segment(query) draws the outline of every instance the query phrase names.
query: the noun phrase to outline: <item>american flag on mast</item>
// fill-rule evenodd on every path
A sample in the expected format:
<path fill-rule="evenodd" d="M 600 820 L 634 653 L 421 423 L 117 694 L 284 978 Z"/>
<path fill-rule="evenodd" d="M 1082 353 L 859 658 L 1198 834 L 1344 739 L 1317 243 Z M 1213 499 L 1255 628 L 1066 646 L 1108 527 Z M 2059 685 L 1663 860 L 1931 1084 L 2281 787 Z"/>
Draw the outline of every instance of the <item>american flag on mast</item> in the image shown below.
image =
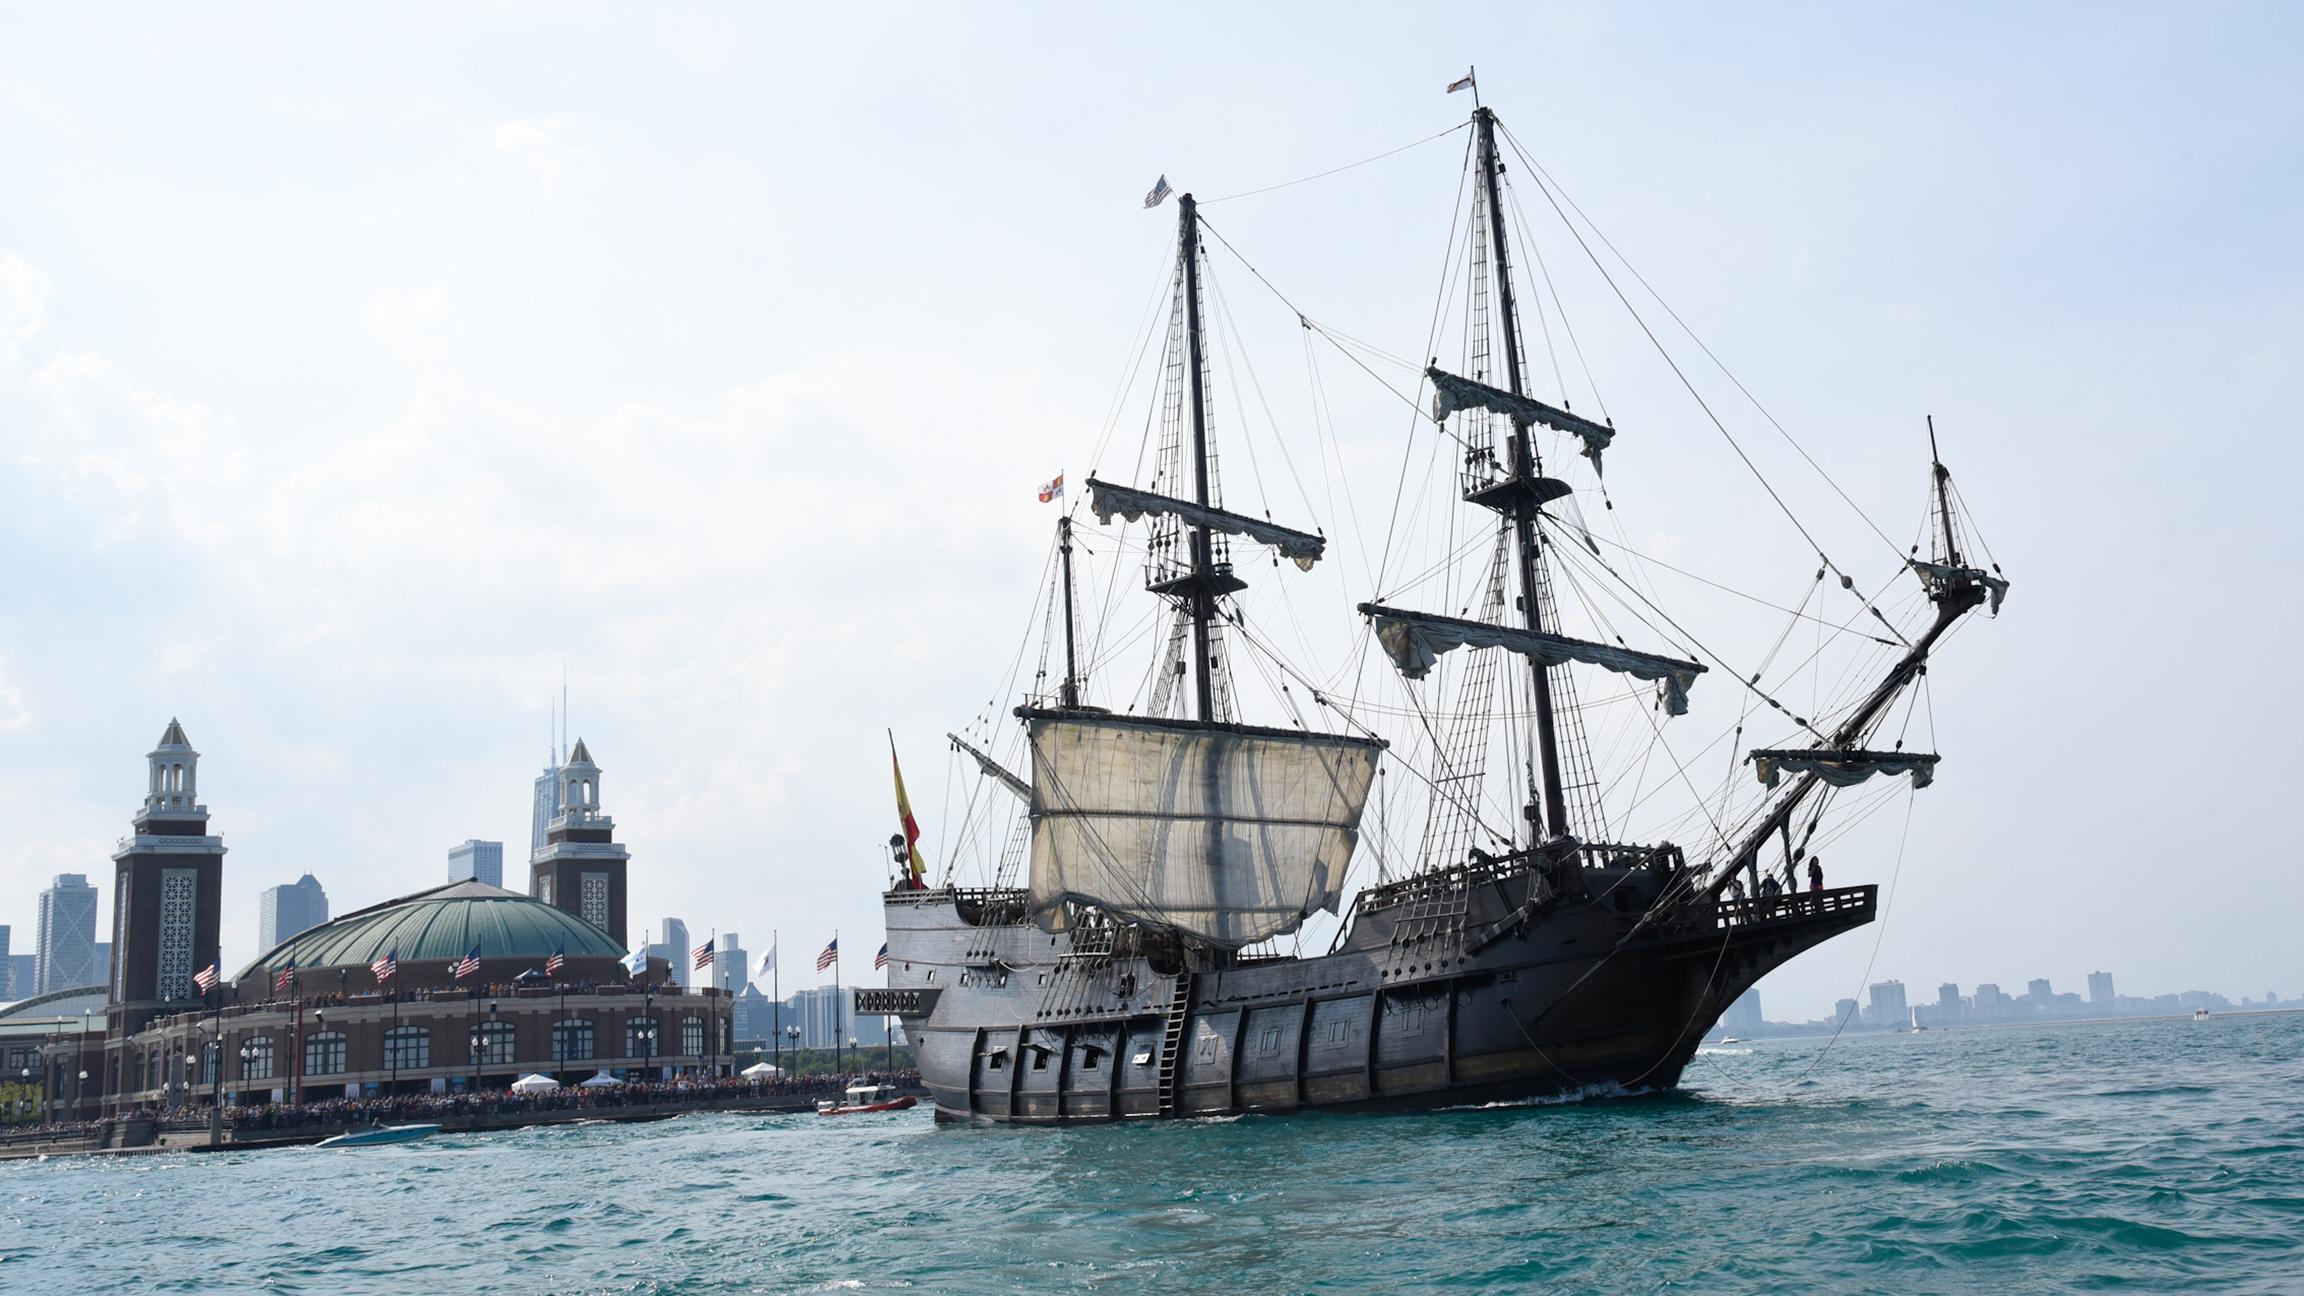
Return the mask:
<path fill-rule="evenodd" d="M 194 974 L 193 981 L 203 995 L 215 988 L 219 981 L 218 965 L 213 962 Z"/>
<path fill-rule="evenodd" d="M 889 946 L 884 942 L 875 956 L 873 965 L 875 970 L 883 969 L 887 966 L 889 959 Z"/>
<path fill-rule="evenodd" d="M 700 970 L 714 963 L 716 936 L 696 947 L 692 952 L 693 967 Z"/>
<path fill-rule="evenodd" d="M 563 942 L 545 962 L 544 969 L 547 975 L 558 975 L 562 970 L 565 964 L 565 947 Z"/>
<path fill-rule="evenodd" d="M 285 993 L 293 983 L 296 970 L 295 960 L 291 958 L 280 970 L 276 975 L 274 981 L 274 990 L 275 994 Z"/>
<path fill-rule="evenodd" d="M 372 975 L 380 985 L 389 982 L 396 972 L 397 958 L 396 946 L 384 955 L 373 961 L 370 966 Z"/>
<path fill-rule="evenodd" d="M 820 954 L 816 963 L 816 969 L 820 972 L 832 967 L 838 960 L 838 940 L 836 936 Z"/>
<path fill-rule="evenodd" d="M 453 970 L 453 980 L 461 981 L 476 975 L 480 966 L 480 950 L 476 944 L 464 958 L 455 964 Z"/>

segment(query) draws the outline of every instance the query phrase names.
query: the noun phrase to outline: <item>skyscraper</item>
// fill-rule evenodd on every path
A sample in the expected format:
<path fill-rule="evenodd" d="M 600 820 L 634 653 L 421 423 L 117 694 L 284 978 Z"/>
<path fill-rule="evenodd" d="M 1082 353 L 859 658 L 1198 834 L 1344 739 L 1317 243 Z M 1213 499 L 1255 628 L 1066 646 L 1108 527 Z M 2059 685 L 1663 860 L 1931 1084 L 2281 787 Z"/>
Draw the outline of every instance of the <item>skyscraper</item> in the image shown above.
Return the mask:
<path fill-rule="evenodd" d="M 11 953 L 3 973 L 8 988 L 4 998 L 23 999 L 32 997 L 36 983 L 36 956 L 28 953 Z"/>
<path fill-rule="evenodd" d="M 1962 998 L 1957 983 L 1942 983 L 1939 988 L 1935 1024 L 1942 1026 L 1957 1024 L 1962 1018 Z"/>
<path fill-rule="evenodd" d="M 0 924 L 0 1001 L 6 1001 L 20 997 L 14 994 L 11 979 L 10 948 L 11 930 L 8 925 Z"/>
<path fill-rule="evenodd" d="M 1895 1028 L 1907 1025 L 1909 1020 L 1908 1006 L 1904 987 L 1898 979 L 1872 984 L 1869 988 L 1871 1023 L 1877 1026 Z"/>
<path fill-rule="evenodd" d="M 2112 973 L 2099 971 L 2090 973 L 2087 980 L 2090 1005 L 2101 1007 L 2109 1007 L 2113 1005 L 2115 996 Z"/>
<path fill-rule="evenodd" d="M 265 889 L 260 895 L 259 936 L 260 952 L 268 952 L 284 941 L 304 931 L 327 921 L 329 916 L 328 902 L 323 887 L 307 872 L 297 882 Z"/>
<path fill-rule="evenodd" d="M 715 959 L 711 983 L 732 995 L 740 994 L 749 983 L 749 955 L 743 946 L 738 932 L 721 932 L 716 939 Z"/>
<path fill-rule="evenodd" d="M 472 880 L 499 887 L 503 886 L 503 842 L 469 839 L 449 851 L 448 877 L 450 881 Z"/>
<path fill-rule="evenodd" d="M 1748 990 L 1730 1005 L 1722 1019 L 1722 1026 L 1727 1031 L 1748 1036 L 1758 1033 L 1762 1026 L 1762 1013 L 1760 997 L 1756 987 Z"/>
<path fill-rule="evenodd" d="M 52 886 L 39 894 L 35 955 L 35 994 L 99 984 L 104 972 L 94 966 L 94 938 L 98 892 L 88 882 L 85 874 L 60 874 L 55 877 Z"/>
<path fill-rule="evenodd" d="M 552 820 L 558 816 L 562 808 L 559 769 L 555 766 L 547 766 L 535 781 L 532 798 L 532 820 L 531 857 L 541 853 L 545 848 Z"/>
<path fill-rule="evenodd" d="M 662 921 L 663 942 L 669 949 L 673 980 L 684 989 L 696 985 L 688 928 L 681 919 L 668 917 Z"/>

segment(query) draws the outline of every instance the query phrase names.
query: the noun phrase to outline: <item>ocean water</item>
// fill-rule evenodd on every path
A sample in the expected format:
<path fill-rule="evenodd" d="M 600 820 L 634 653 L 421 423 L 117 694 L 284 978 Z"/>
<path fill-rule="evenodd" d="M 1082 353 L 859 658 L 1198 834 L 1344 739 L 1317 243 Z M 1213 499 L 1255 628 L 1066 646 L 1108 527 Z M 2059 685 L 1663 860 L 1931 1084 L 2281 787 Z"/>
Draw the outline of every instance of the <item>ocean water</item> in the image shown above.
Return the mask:
<path fill-rule="evenodd" d="M 1954 1031 L 1760 1042 L 1701 1053 L 1675 1094 L 1409 1115 L 1221 1119 L 1056 1131 L 937 1128 L 923 1110 L 876 1118 L 694 1116 L 651 1125 L 535 1129 L 352 1152 L 279 1151 L 0 1163 L 0 1291 L 11 1293 L 267 1291 L 285 1293 L 611 1292 L 615 1293 L 1204 1291 L 1209 1292 L 2304 1291 L 2304 1015 Z"/>

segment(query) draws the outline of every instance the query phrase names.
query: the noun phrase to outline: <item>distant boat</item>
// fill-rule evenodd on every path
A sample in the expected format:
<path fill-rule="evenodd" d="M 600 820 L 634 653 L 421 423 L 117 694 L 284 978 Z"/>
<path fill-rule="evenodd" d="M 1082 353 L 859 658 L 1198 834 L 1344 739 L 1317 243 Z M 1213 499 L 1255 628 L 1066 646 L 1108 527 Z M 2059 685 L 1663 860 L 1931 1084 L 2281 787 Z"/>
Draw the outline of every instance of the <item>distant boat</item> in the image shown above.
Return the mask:
<path fill-rule="evenodd" d="M 2197 1008 L 2193 1015 L 2193 1020 L 2197 1022 L 2210 1020 L 2211 1015 L 2208 1009 L 2202 1008 Z"/>
<path fill-rule="evenodd" d="M 847 1089 L 842 1100 L 825 1099 L 818 1103 L 818 1115 L 829 1116 L 875 1113 L 908 1109 L 917 1104 L 917 1098 L 888 1085 L 858 1085 Z"/>
<path fill-rule="evenodd" d="M 346 1148 L 408 1143 L 424 1139 L 439 1131 L 441 1126 L 437 1124 L 410 1124 L 376 1127 L 333 1136 L 315 1145 L 321 1148 Z"/>
<path fill-rule="evenodd" d="M 1740 1038 L 1732 1035 L 1724 1035 L 1715 1042 L 1720 1045 L 1725 1045 L 1738 1044 L 1743 1042 Z"/>

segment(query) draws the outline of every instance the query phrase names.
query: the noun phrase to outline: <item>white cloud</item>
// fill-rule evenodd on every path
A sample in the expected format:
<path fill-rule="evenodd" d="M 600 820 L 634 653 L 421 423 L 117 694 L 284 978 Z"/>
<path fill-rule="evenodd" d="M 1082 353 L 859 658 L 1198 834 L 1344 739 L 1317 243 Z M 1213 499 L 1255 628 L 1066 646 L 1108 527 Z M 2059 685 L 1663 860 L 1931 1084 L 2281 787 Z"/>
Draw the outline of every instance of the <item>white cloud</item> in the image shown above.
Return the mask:
<path fill-rule="evenodd" d="M 511 119 L 496 122 L 492 129 L 492 140 L 496 149 L 528 170 L 536 177 L 542 193 L 547 199 L 556 196 L 562 176 L 570 169 L 589 160 L 592 152 L 568 138 L 573 119 L 563 116 L 541 118 Z"/>
<path fill-rule="evenodd" d="M 28 727 L 33 717 L 26 706 L 22 690 L 10 683 L 6 675 L 6 662 L 0 659 L 0 733 L 20 733 Z"/>
<path fill-rule="evenodd" d="M 53 285 L 49 276 L 14 253 L 0 255 L 0 368 L 13 367 L 20 355 L 20 347 L 41 333 L 46 325 L 45 303 L 53 294 Z"/>

